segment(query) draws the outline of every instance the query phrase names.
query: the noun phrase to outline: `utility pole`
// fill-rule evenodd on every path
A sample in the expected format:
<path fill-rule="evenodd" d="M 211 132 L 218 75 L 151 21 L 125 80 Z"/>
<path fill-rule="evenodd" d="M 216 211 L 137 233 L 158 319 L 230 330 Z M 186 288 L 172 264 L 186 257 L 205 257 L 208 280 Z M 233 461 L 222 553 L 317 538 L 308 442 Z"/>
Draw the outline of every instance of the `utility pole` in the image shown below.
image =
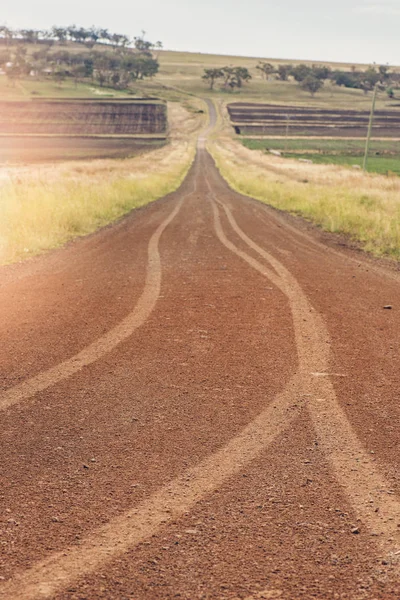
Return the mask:
<path fill-rule="evenodd" d="M 288 141 L 290 122 L 290 116 L 288 113 L 286 116 L 286 130 L 285 145 L 284 150 L 285 154 L 287 154 L 288 146 Z"/>
<path fill-rule="evenodd" d="M 374 90 L 373 96 L 370 116 L 367 136 L 363 166 L 363 170 L 365 171 L 367 170 L 367 166 L 370 142 L 372 131 L 374 115 L 376 103 L 378 88 L 378 84 L 376 84 Z"/>

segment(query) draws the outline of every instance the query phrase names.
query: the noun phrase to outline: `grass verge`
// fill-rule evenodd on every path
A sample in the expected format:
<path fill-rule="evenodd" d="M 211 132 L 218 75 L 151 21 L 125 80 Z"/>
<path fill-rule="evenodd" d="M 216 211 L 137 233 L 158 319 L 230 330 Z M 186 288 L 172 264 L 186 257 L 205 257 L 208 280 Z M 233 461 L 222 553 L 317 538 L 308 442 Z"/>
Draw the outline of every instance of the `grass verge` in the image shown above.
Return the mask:
<path fill-rule="evenodd" d="M 0 171 L 0 264 L 6 264 L 64 244 L 75 237 L 85 235 L 119 218 L 133 209 L 144 205 L 177 189 L 187 174 L 195 154 L 195 146 L 192 140 L 174 140 L 167 146 L 132 159 L 116 160 L 102 160 L 68 163 L 31 168 L 5 168 Z"/>
<path fill-rule="evenodd" d="M 299 215 L 320 226 L 326 231 L 345 234 L 360 243 L 364 249 L 378 255 L 400 259 L 400 180 L 396 177 L 385 177 L 378 175 L 366 174 L 330 165 L 312 165 L 266 155 L 259 151 L 251 151 L 230 138 L 225 138 L 210 144 L 210 150 L 221 173 L 233 189 L 245 195 L 253 197 L 274 207 Z"/>

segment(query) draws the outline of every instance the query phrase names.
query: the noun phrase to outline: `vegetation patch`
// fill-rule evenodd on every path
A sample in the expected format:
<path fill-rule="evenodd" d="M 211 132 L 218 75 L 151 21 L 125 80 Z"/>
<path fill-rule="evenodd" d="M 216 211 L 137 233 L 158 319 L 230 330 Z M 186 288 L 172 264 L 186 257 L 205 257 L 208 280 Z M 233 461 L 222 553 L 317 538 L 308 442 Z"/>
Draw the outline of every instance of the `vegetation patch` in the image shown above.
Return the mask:
<path fill-rule="evenodd" d="M 0 169 L 0 264 L 9 263 L 63 244 L 75 237 L 90 233 L 102 226 L 119 218 L 133 209 L 144 205 L 177 189 L 185 177 L 194 157 L 195 147 L 193 141 L 173 141 L 170 145 L 138 157 L 124 160 L 105 160 L 46 166 L 39 168 Z"/>
<path fill-rule="evenodd" d="M 0 26 L 0 72 L 7 77 L 10 83 L 14 86 L 27 76 L 39 81 L 43 79 L 53 81 L 60 86 L 67 80 L 72 80 L 76 84 L 80 81 L 87 81 L 118 90 L 128 90 L 133 82 L 152 77 L 158 72 L 159 66 L 157 55 L 162 46 L 161 42 L 153 43 L 144 39 L 143 35 L 132 39 L 123 34 L 110 33 L 107 29 L 93 27 L 89 29 L 73 25 L 68 27 L 54 27 L 49 30 L 39 30 L 29 29 L 15 30 L 5 26 Z"/>
<path fill-rule="evenodd" d="M 313 165 L 266 155 L 260 152 L 249 150 L 236 141 L 227 138 L 213 143 L 210 148 L 220 172 L 233 188 L 239 192 L 257 199 L 279 209 L 303 216 L 327 231 L 345 234 L 360 243 L 363 248 L 377 255 L 385 255 L 400 260 L 400 181 L 397 177 L 391 178 L 359 172 L 330 165 Z"/>
<path fill-rule="evenodd" d="M 281 152 L 283 157 L 310 160 L 317 164 L 335 164 L 345 166 L 362 166 L 365 147 L 365 141 L 361 140 L 337 139 L 301 139 L 243 139 L 242 142 L 248 149 L 261 150 L 267 153 L 272 149 Z M 389 175 L 395 174 L 400 176 L 400 140 L 372 140 L 370 147 L 370 154 L 367 165 L 369 171 Z"/>

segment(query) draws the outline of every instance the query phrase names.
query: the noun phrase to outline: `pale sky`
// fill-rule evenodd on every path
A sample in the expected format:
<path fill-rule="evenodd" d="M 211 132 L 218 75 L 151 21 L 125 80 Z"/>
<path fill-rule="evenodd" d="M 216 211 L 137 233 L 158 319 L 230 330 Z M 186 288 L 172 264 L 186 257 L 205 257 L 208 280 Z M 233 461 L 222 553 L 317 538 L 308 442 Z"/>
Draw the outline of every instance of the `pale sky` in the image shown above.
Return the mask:
<path fill-rule="evenodd" d="M 87 27 L 93 25 L 107 28 L 114 32 L 135 36 L 144 30 L 151 41 L 162 41 L 166 49 L 260 57 L 372 63 L 400 65 L 400 0 L 255 0 L 129 0 L 69 0 L 65 1 L 49 0 L 3 0 L 4 4 L 0 14 L 0 23 L 17 28 L 48 28 L 55 24 L 64 25 L 76 24 Z"/>

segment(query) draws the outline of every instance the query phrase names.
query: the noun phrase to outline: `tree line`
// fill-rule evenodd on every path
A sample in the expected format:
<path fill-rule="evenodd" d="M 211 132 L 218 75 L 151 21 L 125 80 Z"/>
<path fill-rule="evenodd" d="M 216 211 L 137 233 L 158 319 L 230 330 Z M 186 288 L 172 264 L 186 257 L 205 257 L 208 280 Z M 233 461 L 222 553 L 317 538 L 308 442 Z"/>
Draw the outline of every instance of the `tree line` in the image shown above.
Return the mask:
<path fill-rule="evenodd" d="M 390 72 L 389 67 L 385 65 L 377 66 L 371 66 L 363 71 L 352 67 L 351 71 L 335 70 L 326 65 L 282 64 L 275 66 L 268 62 L 260 61 L 256 67 L 260 72 L 263 78 L 267 80 L 273 78 L 284 82 L 292 78 L 305 90 L 313 96 L 324 86 L 325 81 L 329 80 L 339 86 L 356 89 L 360 89 L 367 93 L 377 85 L 388 93 L 389 97 L 394 97 L 394 88 L 398 83 L 398 75 Z M 218 81 L 222 81 L 222 88 L 231 89 L 242 87 L 243 82 L 249 81 L 251 77 L 250 72 L 244 67 L 225 67 L 221 68 L 206 68 L 201 78 L 209 84 L 211 91 Z M 246 71 L 246 79 L 237 80 L 236 72 Z"/>
<path fill-rule="evenodd" d="M 132 38 L 126 35 L 110 32 L 108 29 L 95 27 L 85 28 L 72 25 L 66 27 L 54 26 L 49 29 L 13 29 L 4 25 L 0 27 L 0 42 L 8 47 L 18 43 L 32 44 L 53 45 L 54 43 L 65 44 L 68 42 L 73 42 L 83 44 L 90 49 L 97 44 L 109 45 L 115 48 L 124 48 L 136 46 L 138 42 L 143 42 L 144 35 Z M 162 48 L 162 42 L 157 42 L 154 44 L 145 43 L 150 47 Z"/>
<path fill-rule="evenodd" d="M 111 87 L 115 89 L 126 89 L 132 82 L 156 75 L 159 69 L 158 52 L 162 47 L 162 42 L 153 43 L 145 39 L 145 33 L 132 39 L 125 35 L 111 33 L 105 29 L 92 28 L 87 29 L 73 25 L 69 27 L 54 27 L 50 30 L 12 30 L 4 26 L 0 28 L 0 67 L 12 83 L 29 75 L 39 79 L 50 78 L 61 85 L 64 80 L 72 78 L 75 82 L 89 80 L 101 86 Z M 81 51 L 67 48 L 71 41 L 85 46 Z"/>

